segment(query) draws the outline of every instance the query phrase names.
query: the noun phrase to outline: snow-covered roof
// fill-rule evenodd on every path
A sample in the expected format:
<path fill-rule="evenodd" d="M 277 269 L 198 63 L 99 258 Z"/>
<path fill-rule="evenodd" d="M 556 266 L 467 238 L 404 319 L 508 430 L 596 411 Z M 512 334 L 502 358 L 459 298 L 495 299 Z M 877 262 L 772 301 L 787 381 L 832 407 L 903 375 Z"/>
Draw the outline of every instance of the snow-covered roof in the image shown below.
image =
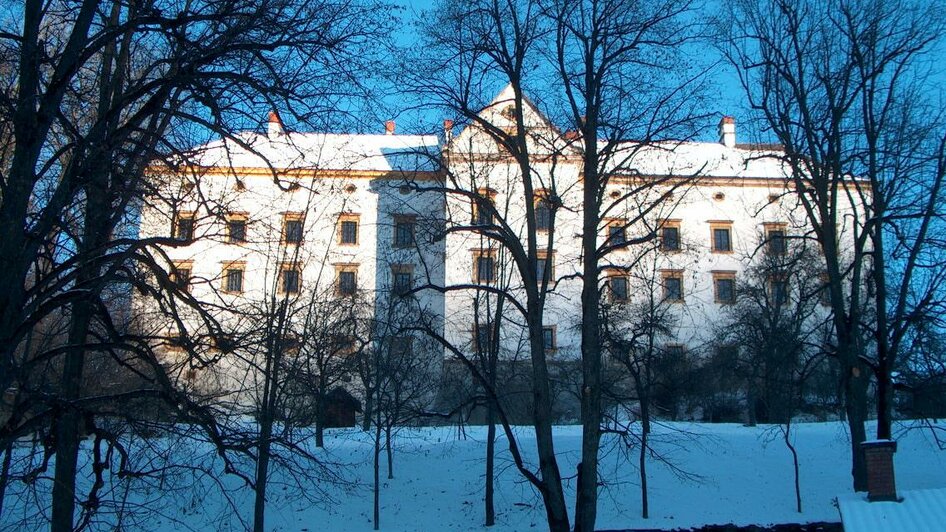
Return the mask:
<path fill-rule="evenodd" d="M 868 502 L 865 493 L 851 493 L 838 496 L 838 502 L 845 532 L 930 532 L 943 530 L 946 525 L 946 488 L 942 489 L 905 490 L 898 493 L 902 500 L 898 502 Z"/>
<path fill-rule="evenodd" d="M 617 141 L 609 170 L 621 173 L 657 176 L 685 176 L 698 175 L 704 177 L 735 178 L 784 179 L 789 175 L 780 156 L 785 155 L 778 145 L 736 144 L 728 146 L 722 142 L 664 141 L 643 145 L 635 141 Z M 542 138 L 541 142 L 533 141 L 529 152 L 539 157 L 555 151 L 560 154 L 579 156 L 581 143 L 574 142 L 574 132 L 561 133 L 532 101 L 524 97 L 523 121 L 533 137 Z M 463 152 L 488 154 L 497 152 L 496 144 L 486 133 L 474 125 L 463 129 L 450 144 L 451 149 Z M 515 127 L 512 117 L 506 115 L 505 111 L 515 101 L 512 85 L 507 85 L 479 114 L 480 118 L 502 129 Z M 598 147 L 600 153 L 615 141 L 601 140 Z M 730 118 L 730 124 L 735 128 L 734 121 Z"/>
<path fill-rule="evenodd" d="M 641 147 L 633 142 L 622 142 L 616 153 L 613 163 L 619 168 L 625 168 L 644 175 L 678 175 L 682 176 L 697 175 L 707 177 L 736 178 L 784 178 L 788 175 L 783 164 L 779 159 L 780 151 L 766 146 L 742 146 L 728 147 L 720 143 L 700 142 L 672 142 L 667 141 Z"/>
<path fill-rule="evenodd" d="M 437 169 L 436 159 L 439 155 L 439 142 L 437 136 L 425 135 L 383 135 L 304 133 L 289 132 L 272 135 L 244 131 L 232 138 L 213 141 L 197 149 L 192 162 L 202 167 L 305 169 L 364 171 L 432 171 Z"/>

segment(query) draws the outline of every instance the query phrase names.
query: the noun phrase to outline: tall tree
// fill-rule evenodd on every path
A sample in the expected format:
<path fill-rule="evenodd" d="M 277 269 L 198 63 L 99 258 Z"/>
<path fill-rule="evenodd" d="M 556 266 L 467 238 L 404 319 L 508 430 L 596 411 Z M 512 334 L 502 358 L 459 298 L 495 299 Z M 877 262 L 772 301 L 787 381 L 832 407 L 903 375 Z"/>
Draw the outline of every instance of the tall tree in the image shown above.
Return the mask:
<path fill-rule="evenodd" d="M 671 1 L 645 5 L 603 1 L 497 2 L 484 1 L 461 5 L 445 1 L 434 14 L 423 56 L 435 73 L 414 85 L 498 147 L 498 153 L 513 163 L 516 201 L 525 208 L 521 229 L 499 214 L 496 223 L 452 229 L 480 234 L 508 252 L 523 284 L 519 308 L 527 325 L 533 374 L 534 423 L 539 454 L 539 476 L 522 469 L 543 496 L 550 528 L 557 531 L 570 527 L 551 432 L 549 369 L 543 346 L 544 294 L 559 283 L 548 283 L 534 275 L 540 262 L 546 262 L 544 271 L 551 271 L 556 215 L 580 211 L 582 306 L 582 402 L 583 446 L 578 492 L 576 528 L 592 531 L 595 522 L 598 484 L 597 462 L 601 417 L 601 355 L 598 305 L 602 256 L 653 239 L 653 229 L 618 244 L 600 239 L 605 218 L 623 208 L 624 200 L 648 189 L 669 185 L 669 180 L 634 180 L 641 175 L 633 157 L 660 138 L 685 138 L 690 134 L 692 78 L 681 74 L 673 53 L 689 36 L 684 20 L 691 3 Z M 453 172 L 483 173 L 484 165 L 494 165 L 481 144 L 472 148 L 453 142 L 448 155 L 448 167 Z M 483 209 L 493 210 L 489 183 L 471 187 L 467 184 L 446 191 L 469 199 Z M 531 95 L 547 109 L 564 109 L 559 123 L 574 132 L 564 136 L 546 119 L 537 120 L 538 106 L 524 94 L 534 85 Z M 548 231 L 540 227 L 536 199 L 545 194 L 552 213 Z M 628 184 L 628 194 L 606 200 L 606 185 L 619 181 Z M 631 213 L 625 221 L 626 226 L 641 225 L 652 205 Z M 484 89 L 509 84 L 494 102 L 483 98 Z M 638 81 L 643 78 L 651 80 L 646 90 Z M 629 137 L 641 140 L 633 143 L 618 142 Z M 574 173 L 580 175 L 580 187 L 575 184 Z"/>
<path fill-rule="evenodd" d="M 835 354 L 839 362 L 851 440 L 853 485 L 856 491 L 866 490 L 866 468 L 859 444 L 865 440 L 869 383 L 873 375 L 877 384 L 878 438 L 890 438 L 891 374 L 903 355 L 903 344 L 918 316 L 942 310 L 943 278 L 930 272 L 942 263 L 938 240 L 929 237 L 942 223 L 942 112 L 926 107 L 923 94 L 933 89 L 926 60 L 942 43 L 944 24 L 937 7 L 921 1 L 881 2 L 872 0 L 802 1 L 773 0 L 768 2 L 734 2 L 725 16 L 724 52 L 737 69 L 751 106 L 785 150 L 783 160 L 789 171 L 800 205 L 823 252 L 834 324 Z"/>
<path fill-rule="evenodd" d="M 439 288 L 447 291 L 468 290 L 499 295 L 521 319 L 531 368 L 532 416 L 539 462 L 536 472 L 520 458 L 518 443 L 505 415 L 499 414 L 518 469 L 542 495 L 550 530 L 568 530 L 569 521 L 561 475 L 552 435 L 552 400 L 549 365 L 543 335 L 545 301 L 554 279 L 537 277 L 538 263 L 544 263 L 543 272 L 552 272 L 556 209 L 561 205 L 555 168 L 563 147 L 551 125 L 539 121 L 534 104 L 525 96 L 525 82 L 536 60 L 537 48 L 548 28 L 536 2 L 495 2 L 489 0 L 473 2 L 442 2 L 438 7 L 427 28 L 421 61 L 432 69 L 421 77 L 412 79 L 410 85 L 416 92 L 434 97 L 436 105 L 444 109 L 466 126 L 465 141 L 458 137 L 448 144 L 444 192 L 448 198 L 448 235 L 465 236 L 483 247 L 475 261 L 473 282 Z M 508 261 L 508 268 L 518 274 L 512 291 L 496 284 L 499 256 Z M 491 382 L 453 341 L 441 337 L 487 389 Z M 544 192 L 552 208 L 540 231 L 535 198 Z M 484 93 L 497 84 L 509 84 L 500 96 L 491 102 Z M 539 170 L 533 154 L 538 149 L 549 157 Z M 524 206 L 525 214 L 505 209 L 512 201 Z M 503 158 L 498 164 L 490 163 L 488 152 Z M 497 404 L 494 389 L 487 394 Z M 496 202 L 497 193 L 503 193 L 503 201 Z"/>
<path fill-rule="evenodd" d="M 639 153 L 660 139 L 689 139 L 696 114 L 693 77 L 679 51 L 694 34 L 687 21 L 694 4 L 688 0 L 630 3 L 614 0 L 564 0 L 548 2 L 544 12 L 551 18 L 554 33 L 553 58 L 563 88 L 567 122 L 578 132 L 583 190 L 582 211 L 582 295 L 581 359 L 582 369 L 581 419 L 583 428 L 582 453 L 578 476 L 575 530 L 593 531 L 596 519 L 598 475 L 597 459 L 600 442 L 602 349 L 600 319 L 600 274 L 609 254 L 653 240 L 654 231 L 641 231 L 621 242 L 600 239 L 604 218 L 622 211 L 627 199 L 669 183 L 662 179 L 627 179 L 641 174 Z M 659 194 L 650 204 L 638 205 L 623 218 L 626 227 L 640 227 L 661 203 Z M 607 195 L 608 184 L 627 181 L 629 192 L 614 199 Z M 636 142 L 618 142 L 632 137 Z M 647 78 L 646 89 L 639 81 Z"/>
<path fill-rule="evenodd" d="M 136 240 L 132 226 L 147 186 L 146 167 L 160 159 L 175 167 L 198 136 L 212 131 L 226 135 L 245 121 L 253 103 L 293 110 L 292 116 L 303 121 L 337 108 L 339 77 L 352 73 L 374 57 L 360 48 L 385 34 L 384 20 L 371 2 L 340 4 L 315 0 L 247 2 L 236 0 L 179 3 L 175 1 L 31 0 L 4 16 L 0 42 L 3 58 L 16 58 L 5 66 L 0 112 L 6 119 L 0 199 L 0 285 L 7 287 L 0 295 L 0 389 L 19 389 L 17 413 L 0 428 L 3 444 L 52 420 L 57 430 L 53 516 L 53 530 L 73 530 L 76 497 L 75 482 L 80 422 L 113 396 L 106 394 L 90 399 L 83 396 L 88 358 L 93 352 L 118 359 L 131 353 L 160 374 L 147 339 L 133 338 L 116 323 L 114 295 L 130 283 L 141 283 L 134 263 L 153 272 L 160 285 L 139 288 L 155 297 L 173 285 L 145 248 L 156 242 Z M 37 323 L 55 313 L 66 313 L 73 320 L 66 343 L 37 354 L 26 349 L 26 340 Z M 54 394 L 42 394 L 30 386 L 48 362 L 58 379 Z M 52 248 L 50 267 L 39 273 L 33 262 Z M 170 385 L 169 378 L 150 376 L 163 386 Z M 83 511 L 95 511 L 96 504 L 88 504 Z"/>

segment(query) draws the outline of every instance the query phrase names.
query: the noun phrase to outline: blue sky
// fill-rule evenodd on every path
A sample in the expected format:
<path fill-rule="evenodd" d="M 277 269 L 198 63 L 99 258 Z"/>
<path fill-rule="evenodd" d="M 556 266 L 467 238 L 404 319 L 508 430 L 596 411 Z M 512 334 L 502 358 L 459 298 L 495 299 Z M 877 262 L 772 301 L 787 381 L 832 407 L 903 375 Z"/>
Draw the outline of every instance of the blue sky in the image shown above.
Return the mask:
<path fill-rule="evenodd" d="M 747 100 L 733 67 L 721 59 L 713 46 L 707 44 L 692 44 L 692 56 L 708 63 L 719 60 L 718 64 L 708 75 L 708 88 L 706 112 L 712 115 L 696 134 L 698 140 L 717 141 L 716 126 L 720 117 L 725 114 L 735 116 L 737 124 L 737 138 L 739 142 L 773 142 L 772 138 L 758 128 L 757 123 L 750 119 Z M 931 51 L 925 58 L 934 72 L 926 92 L 929 104 L 943 108 L 946 101 L 946 60 L 946 42 L 941 41 L 939 48 Z M 433 6 L 433 0 L 391 0 L 404 8 L 402 29 L 398 39 L 406 44 L 416 39 L 413 22 L 421 12 Z M 416 131 L 436 127 L 443 117 L 434 115 L 438 111 L 420 112 L 412 117 L 404 115 L 398 117 L 398 131 Z M 719 6 L 719 0 L 704 0 L 701 13 L 705 13 L 704 18 L 709 18 Z M 421 102 L 405 102 L 403 106 L 416 104 Z"/>
<path fill-rule="evenodd" d="M 696 133 L 698 140 L 717 141 L 716 126 L 720 117 L 725 114 L 735 116 L 737 120 L 737 134 L 740 142 L 771 141 L 753 129 L 747 120 L 746 100 L 732 67 L 722 62 L 709 73 L 709 92 L 707 101 L 712 102 L 705 112 L 713 113 L 713 118 L 708 118 L 701 131 Z M 413 23 L 423 11 L 432 7 L 435 3 L 430 0 L 393 0 L 395 4 L 404 7 L 402 31 L 398 37 L 401 43 L 409 45 L 416 37 Z M 399 116 L 398 131 L 413 130 L 417 127 L 424 127 L 415 123 L 422 121 L 431 124 L 439 124 L 443 117 L 433 115 L 438 111 L 431 111 L 418 116 Z M 718 58 L 716 50 L 708 45 L 692 45 L 694 54 L 710 61 Z M 405 106 L 417 102 L 404 102 Z"/>

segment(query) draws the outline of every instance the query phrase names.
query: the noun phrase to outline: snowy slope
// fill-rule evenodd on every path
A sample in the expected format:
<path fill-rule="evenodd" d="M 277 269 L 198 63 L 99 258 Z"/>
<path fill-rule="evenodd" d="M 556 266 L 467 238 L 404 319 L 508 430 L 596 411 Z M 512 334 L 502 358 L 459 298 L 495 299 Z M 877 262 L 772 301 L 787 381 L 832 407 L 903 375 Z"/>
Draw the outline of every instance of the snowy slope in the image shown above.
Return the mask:
<path fill-rule="evenodd" d="M 636 448 L 628 451 L 611 439 L 606 442 L 600 468 L 606 484 L 601 488 L 598 523 L 599 529 L 656 528 L 685 528 L 708 524 L 759 524 L 841 520 L 833 498 L 850 490 L 848 443 L 842 423 L 797 424 L 796 445 L 800 455 L 804 513 L 795 513 L 791 455 L 769 427 L 677 423 L 654 426 L 653 447 L 672 466 L 652 458 L 648 461 L 651 519 L 641 520 Z M 403 429 L 398 439 L 394 462 L 395 480 L 386 480 L 382 453 L 381 530 L 484 530 L 482 496 L 485 428 L 467 427 L 465 439 L 458 439 L 457 428 Z M 329 431 L 321 455 L 345 483 L 323 481 L 306 491 L 321 504 L 299 499 L 276 473 L 267 512 L 267 529 L 288 531 L 343 530 L 372 530 L 371 463 L 371 436 L 356 429 Z M 149 513 L 134 522 L 133 529 L 164 530 L 242 530 L 252 518 L 252 495 L 234 476 L 221 474 L 217 479 L 202 478 L 194 485 L 156 487 L 132 493 L 128 500 L 163 507 L 163 512 Z M 501 438 L 496 499 L 497 526 L 488 530 L 507 531 L 545 529 L 542 502 L 512 465 L 505 443 Z M 900 490 L 946 487 L 946 454 L 938 450 L 928 432 L 900 427 L 895 463 Z M 580 427 L 559 427 L 555 434 L 563 475 L 573 475 L 580 444 Z M 9 525 L 11 520 L 37 509 L 24 507 L 27 499 L 12 497 L 5 504 L 3 522 Z M 528 459 L 536 458 L 528 429 L 521 428 L 521 443 Z M 569 486 L 569 502 L 573 504 L 573 481 Z M 7 512 L 11 500 L 20 505 Z M 19 482 L 10 489 L 23 490 Z"/>

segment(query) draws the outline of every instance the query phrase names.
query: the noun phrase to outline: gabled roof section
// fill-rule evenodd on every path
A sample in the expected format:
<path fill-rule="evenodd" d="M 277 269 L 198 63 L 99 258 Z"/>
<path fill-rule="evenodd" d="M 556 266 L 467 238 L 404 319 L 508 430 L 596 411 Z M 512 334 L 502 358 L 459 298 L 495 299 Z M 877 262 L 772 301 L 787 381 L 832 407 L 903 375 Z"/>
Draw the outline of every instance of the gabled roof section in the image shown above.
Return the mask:
<path fill-rule="evenodd" d="M 528 132 L 530 154 L 540 157 L 554 153 L 570 154 L 575 151 L 564 138 L 558 129 L 527 96 L 523 94 L 523 120 Z M 486 107 L 476 115 L 483 120 L 509 133 L 515 132 L 516 124 L 514 115 L 515 93 L 512 84 L 507 84 Z M 497 153 L 498 149 L 496 142 L 481 126 L 473 122 L 451 141 L 449 148 L 466 152 L 486 154 Z"/>

